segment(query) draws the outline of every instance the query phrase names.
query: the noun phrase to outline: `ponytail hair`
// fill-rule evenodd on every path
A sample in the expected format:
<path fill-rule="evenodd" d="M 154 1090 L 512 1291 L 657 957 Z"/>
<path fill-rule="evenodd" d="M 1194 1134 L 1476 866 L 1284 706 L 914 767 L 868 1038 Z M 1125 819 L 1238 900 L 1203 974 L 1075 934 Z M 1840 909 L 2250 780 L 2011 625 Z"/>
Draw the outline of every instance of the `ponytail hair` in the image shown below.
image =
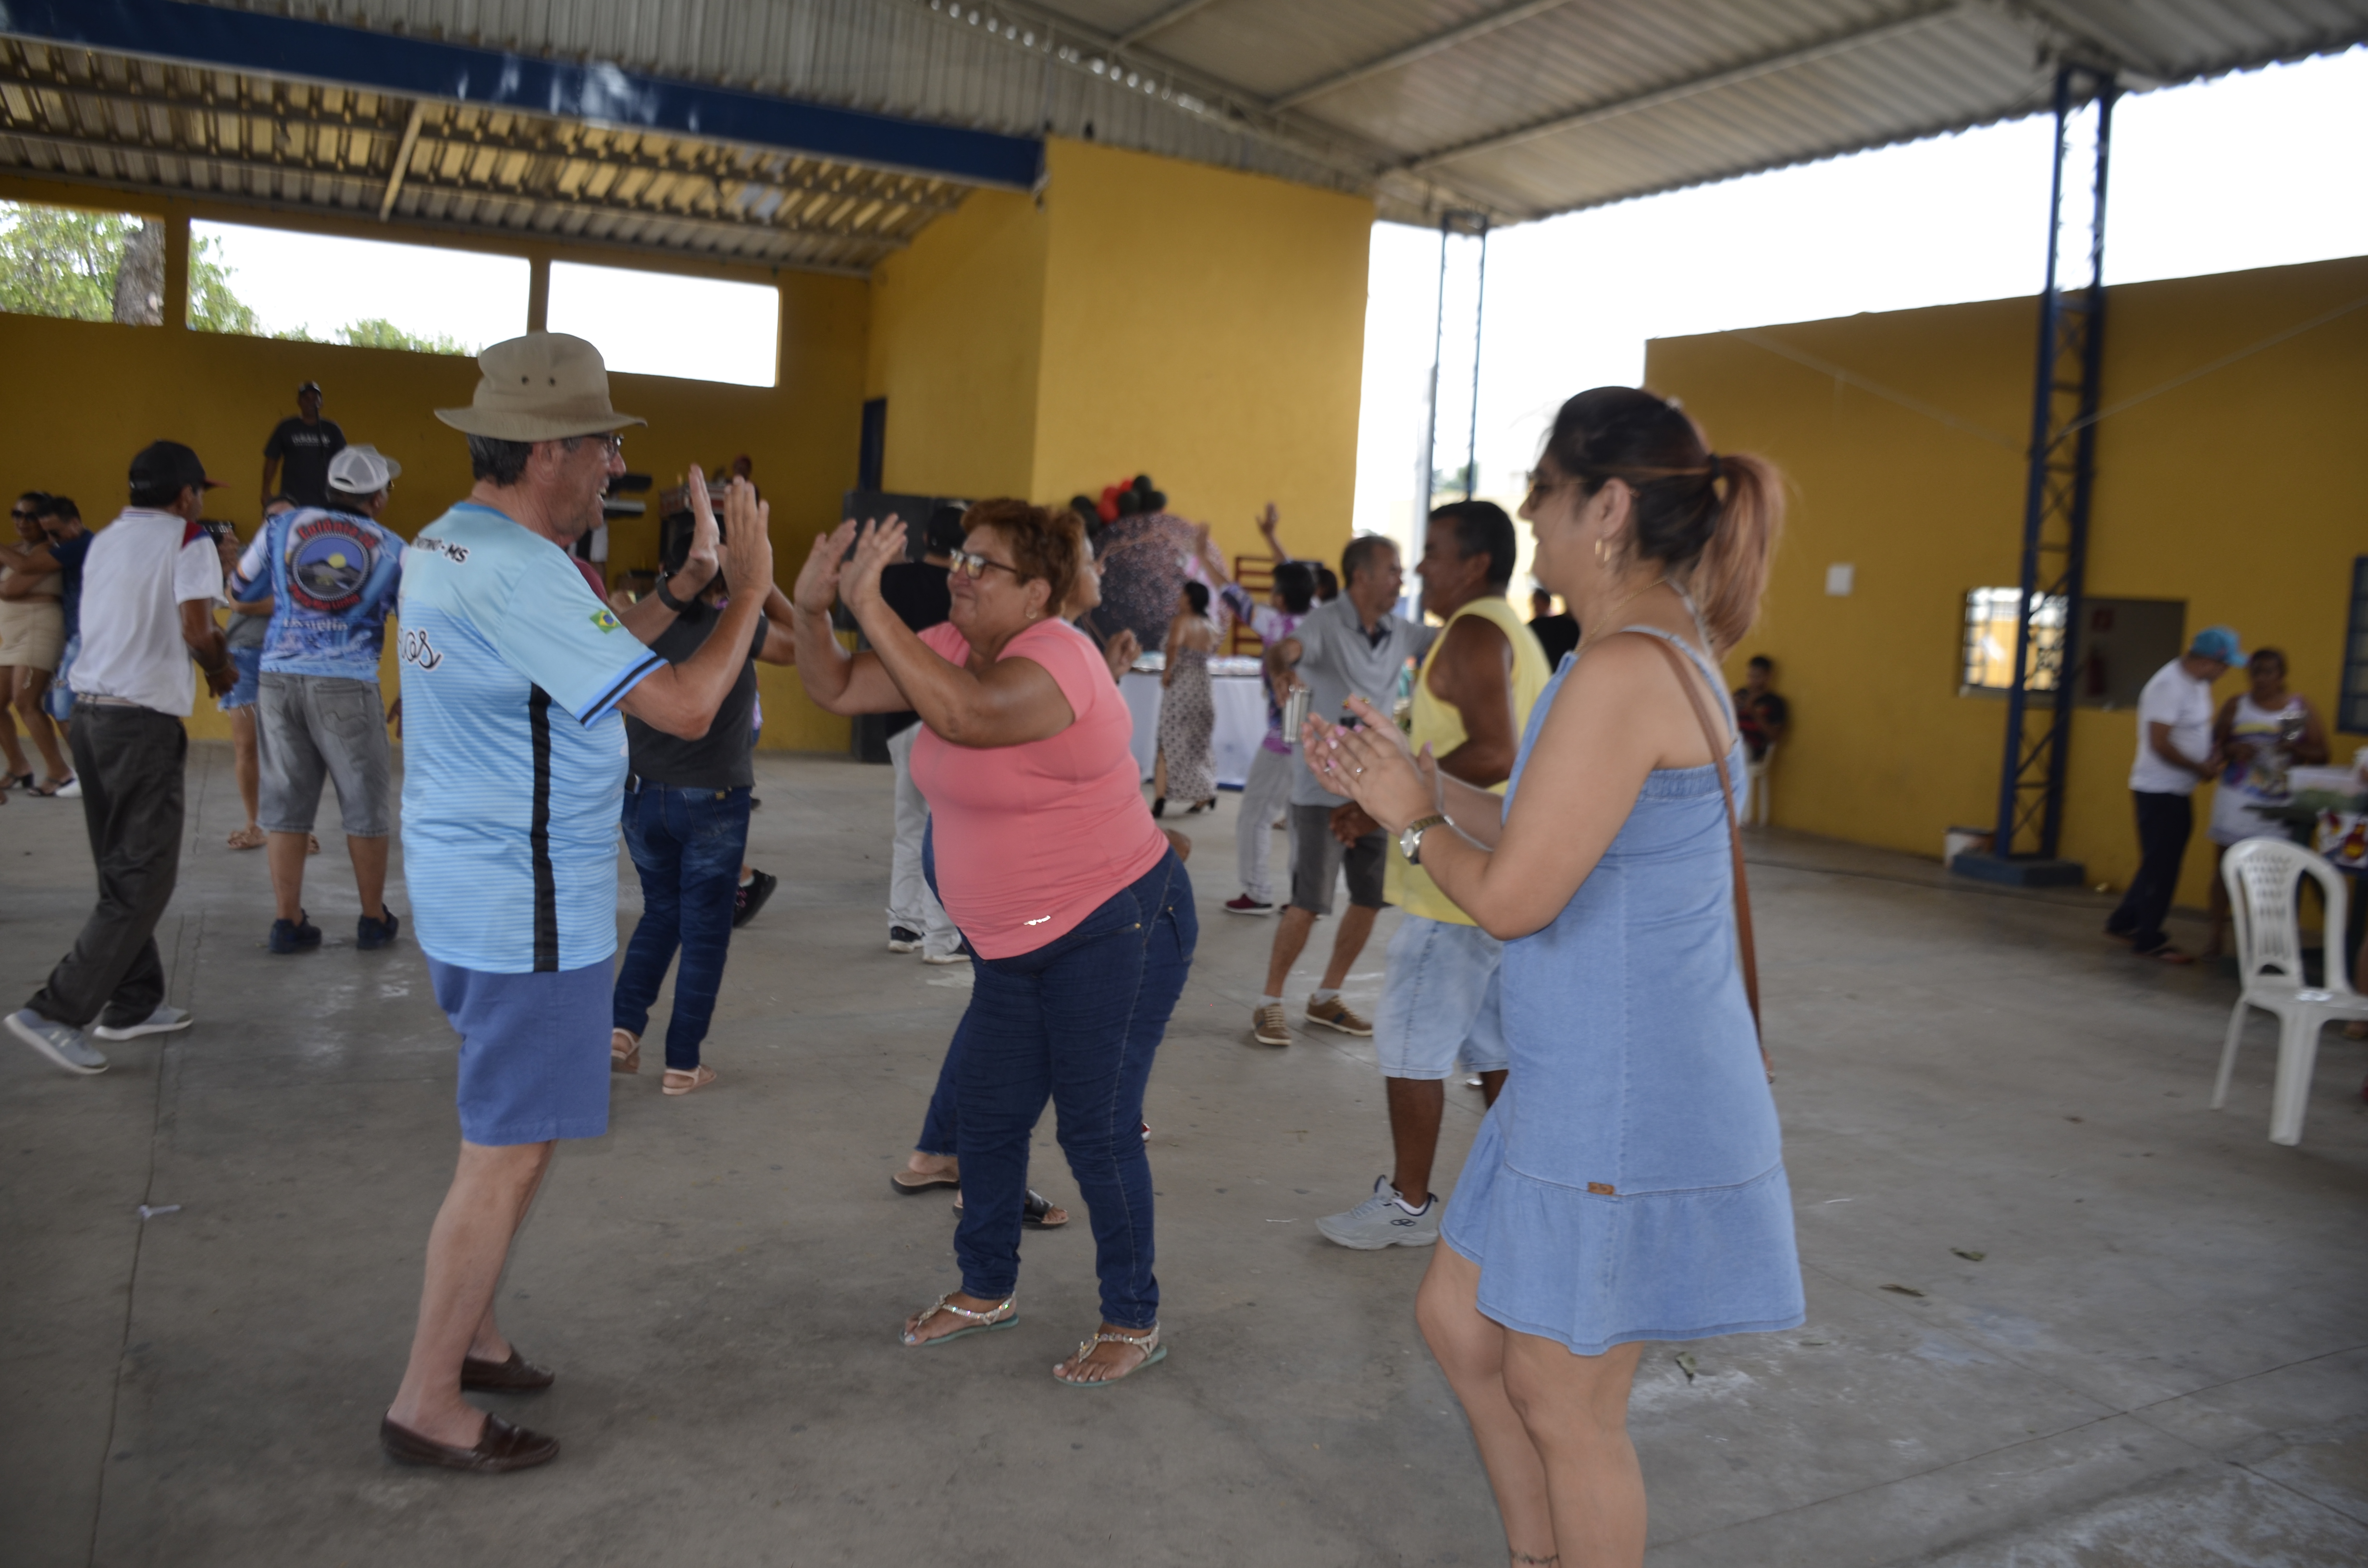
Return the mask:
<path fill-rule="evenodd" d="M 1589 495 L 1617 478 L 1634 492 L 1634 550 L 1638 557 L 1684 579 L 1713 643 L 1713 653 L 1722 658 L 1740 642 L 1756 619 L 1784 509 L 1784 480 L 1774 465 L 1753 454 L 1713 454 L 1700 427 L 1674 403 L 1640 389 L 1606 386 L 1577 394 L 1560 407 L 1544 446 L 1544 455 Z"/>

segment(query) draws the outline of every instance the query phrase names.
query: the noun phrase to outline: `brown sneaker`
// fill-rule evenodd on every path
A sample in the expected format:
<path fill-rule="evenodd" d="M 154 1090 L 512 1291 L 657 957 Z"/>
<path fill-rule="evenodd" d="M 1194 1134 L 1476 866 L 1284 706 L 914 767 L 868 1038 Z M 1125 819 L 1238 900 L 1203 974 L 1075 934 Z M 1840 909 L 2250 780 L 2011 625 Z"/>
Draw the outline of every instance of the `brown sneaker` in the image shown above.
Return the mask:
<path fill-rule="evenodd" d="M 1280 1047 L 1291 1045 L 1292 1039 L 1283 1006 L 1278 1003 L 1256 1007 L 1253 1016 L 1253 1038 L 1258 1044 Z"/>
<path fill-rule="evenodd" d="M 1370 1037 L 1372 1033 L 1372 1024 L 1354 1013 L 1337 996 L 1328 1003 L 1319 1003 L 1312 994 L 1306 1007 L 1306 1017 L 1308 1020 L 1352 1036 Z"/>

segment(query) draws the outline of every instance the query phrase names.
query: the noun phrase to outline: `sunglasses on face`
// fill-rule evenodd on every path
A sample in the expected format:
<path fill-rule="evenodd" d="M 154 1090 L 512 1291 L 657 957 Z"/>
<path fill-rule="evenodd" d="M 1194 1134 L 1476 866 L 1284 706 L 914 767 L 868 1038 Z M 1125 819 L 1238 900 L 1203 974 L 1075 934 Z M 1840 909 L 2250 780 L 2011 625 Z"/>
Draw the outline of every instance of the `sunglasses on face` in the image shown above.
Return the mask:
<path fill-rule="evenodd" d="M 1011 572 L 1016 579 L 1019 575 L 1015 567 L 967 551 L 955 550 L 948 552 L 952 569 L 973 580 L 980 578 L 990 568 Z"/>

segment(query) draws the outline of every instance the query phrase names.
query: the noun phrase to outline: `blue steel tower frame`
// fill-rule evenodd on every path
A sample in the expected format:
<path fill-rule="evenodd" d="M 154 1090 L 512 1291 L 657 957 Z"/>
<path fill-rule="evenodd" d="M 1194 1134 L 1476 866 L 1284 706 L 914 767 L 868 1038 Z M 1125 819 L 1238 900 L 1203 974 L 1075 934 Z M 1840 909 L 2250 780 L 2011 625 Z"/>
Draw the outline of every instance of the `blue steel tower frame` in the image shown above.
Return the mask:
<path fill-rule="evenodd" d="M 2102 268 L 2112 108 L 2120 89 L 2110 69 L 2068 62 L 2059 66 L 2055 84 L 2055 134 L 2045 283 L 2042 293 L 2012 683 L 2009 687 L 1991 874 L 2013 867 L 2012 881 L 2068 883 L 2083 880 L 2079 868 L 2058 860 L 2078 653 L 2085 565 L 2093 484 L 2107 305 Z M 2086 283 L 2065 287 L 2066 241 L 2066 175 L 2082 118 L 2089 119 L 2093 159 L 2088 205 Z M 2056 622 L 2053 648 L 2041 644 L 2042 618 Z"/>

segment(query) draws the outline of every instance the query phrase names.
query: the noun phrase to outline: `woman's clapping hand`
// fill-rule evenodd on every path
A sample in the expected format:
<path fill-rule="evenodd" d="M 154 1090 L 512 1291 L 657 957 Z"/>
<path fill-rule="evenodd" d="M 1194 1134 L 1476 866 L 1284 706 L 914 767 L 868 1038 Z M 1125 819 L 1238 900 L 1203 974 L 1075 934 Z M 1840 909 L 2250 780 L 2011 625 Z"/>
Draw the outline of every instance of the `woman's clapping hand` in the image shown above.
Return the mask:
<path fill-rule="evenodd" d="M 791 592 L 792 604 L 800 613 L 810 616 L 827 616 L 837 596 L 842 568 L 841 563 L 860 525 L 850 517 L 826 534 L 817 536 Z"/>
<path fill-rule="evenodd" d="M 1360 722 L 1359 728 L 1343 728 L 1312 714 L 1304 721 L 1300 736 L 1305 763 L 1326 790 L 1350 798 L 1387 831 L 1396 833 L 1411 823 L 1440 810 L 1440 788 L 1436 763 L 1427 744 L 1417 756 L 1391 719 L 1361 697 L 1351 697 L 1349 706 Z"/>
<path fill-rule="evenodd" d="M 854 555 L 839 571 L 839 591 L 850 612 L 860 616 L 879 600 L 881 577 L 885 566 L 905 560 L 907 531 L 905 525 L 893 514 L 884 520 L 867 524 L 858 534 Z"/>

